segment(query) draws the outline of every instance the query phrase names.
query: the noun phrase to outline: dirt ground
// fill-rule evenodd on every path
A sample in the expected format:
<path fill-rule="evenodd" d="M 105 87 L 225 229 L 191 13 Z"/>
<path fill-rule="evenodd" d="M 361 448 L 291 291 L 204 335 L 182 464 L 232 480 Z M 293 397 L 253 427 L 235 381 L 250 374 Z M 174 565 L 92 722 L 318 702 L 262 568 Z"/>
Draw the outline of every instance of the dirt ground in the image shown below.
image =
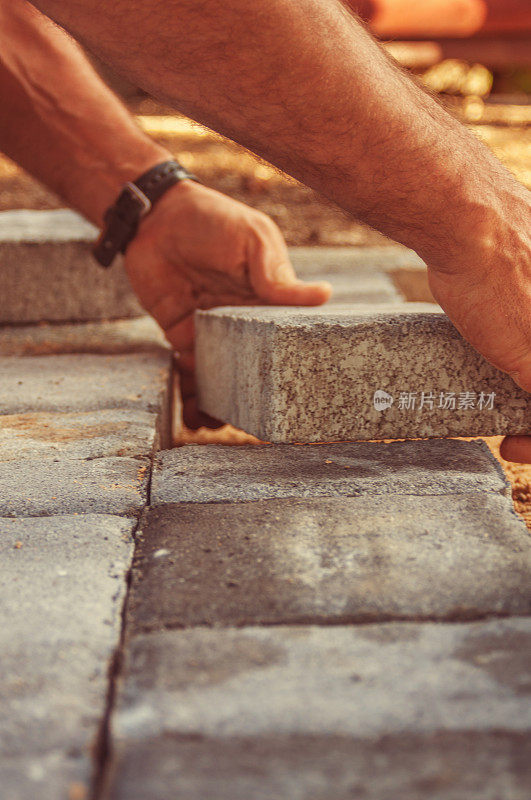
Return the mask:
<path fill-rule="evenodd" d="M 170 116 L 166 110 L 149 100 L 136 102 L 132 109 L 138 116 L 138 121 L 148 133 L 163 144 L 205 183 L 267 213 L 278 223 L 289 245 L 358 246 L 390 243 L 385 237 L 353 219 L 329 202 L 261 161 L 248 152 L 199 126 L 190 124 L 185 118 Z M 478 101 L 460 104 L 456 111 L 464 120 L 471 119 L 477 123 L 469 125 L 470 129 L 485 142 L 516 177 L 531 189 L 531 126 L 530 111 L 524 107 L 507 106 L 485 107 Z M 7 158 L 0 155 L 0 211 L 15 208 L 46 209 L 63 207 L 62 201 L 19 168 Z M 500 459 L 513 488 L 514 507 L 523 514 L 531 531 L 531 466 L 509 464 Z M 183 432 L 176 444 L 219 442 L 231 445 L 257 441 L 225 425 L 220 431 Z M 499 438 L 486 440 L 499 459 Z M 478 124 L 480 119 L 490 120 L 492 124 Z"/>

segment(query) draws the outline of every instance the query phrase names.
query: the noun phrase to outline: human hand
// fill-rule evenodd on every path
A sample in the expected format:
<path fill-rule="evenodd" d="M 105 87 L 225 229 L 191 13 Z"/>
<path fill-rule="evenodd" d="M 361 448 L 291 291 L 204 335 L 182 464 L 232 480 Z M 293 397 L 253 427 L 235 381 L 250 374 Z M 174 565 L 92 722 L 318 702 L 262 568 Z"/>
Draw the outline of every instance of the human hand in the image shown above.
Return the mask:
<path fill-rule="evenodd" d="M 521 388 L 531 393 L 531 193 L 512 180 L 506 187 L 498 187 L 498 204 L 487 209 L 478 208 L 478 213 L 467 220 L 468 228 L 467 246 L 463 247 L 458 258 L 443 259 L 429 270 L 430 287 L 435 297 L 461 333 L 489 362 L 510 375 Z M 504 439 L 500 453 L 505 460 L 531 463 L 531 436 L 515 436 Z"/>
<path fill-rule="evenodd" d="M 196 428 L 205 425 L 215 427 L 220 424 L 198 411 L 195 395 L 194 360 L 194 310 L 224 305 L 250 305 L 267 304 L 312 306 L 324 303 L 332 293 L 329 285 L 323 282 L 307 284 L 296 279 L 282 234 L 274 222 L 264 214 L 198 183 L 186 180 L 175 185 L 157 203 L 152 212 L 143 219 L 137 234 L 127 249 L 124 263 L 132 286 L 143 306 L 164 329 L 167 339 L 177 352 L 183 399 L 183 418 L 187 427 Z"/>

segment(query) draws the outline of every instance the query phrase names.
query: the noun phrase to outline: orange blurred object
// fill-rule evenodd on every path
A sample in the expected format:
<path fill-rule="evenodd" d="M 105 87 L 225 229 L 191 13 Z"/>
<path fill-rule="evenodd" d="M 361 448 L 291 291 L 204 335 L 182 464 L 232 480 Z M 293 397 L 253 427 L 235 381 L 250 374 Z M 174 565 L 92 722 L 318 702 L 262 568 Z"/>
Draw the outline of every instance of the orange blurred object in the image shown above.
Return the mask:
<path fill-rule="evenodd" d="M 408 37 L 413 39 L 430 37 L 439 38 L 449 37 L 454 38 L 485 34 L 509 34 L 519 35 L 531 32 L 531 0 L 421 0 L 347 0 L 351 8 L 367 21 L 375 34 L 382 38 Z"/>

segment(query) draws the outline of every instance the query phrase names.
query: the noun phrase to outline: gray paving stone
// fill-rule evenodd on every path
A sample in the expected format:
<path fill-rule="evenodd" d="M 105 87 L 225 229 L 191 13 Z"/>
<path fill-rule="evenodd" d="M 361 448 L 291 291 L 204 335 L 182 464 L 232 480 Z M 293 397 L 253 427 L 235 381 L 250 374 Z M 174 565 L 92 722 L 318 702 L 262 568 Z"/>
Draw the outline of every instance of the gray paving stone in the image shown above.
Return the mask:
<path fill-rule="evenodd" d="M 235 625 L 318 622 L 324 623 L 379 621 L 394 619 L 471 619 L 491 614 L 526 614 L 531 612 L 531 540 L 522 519 L 515 514 L 510 500 L 495 493 L 478 492 L 452 496 L 364 496 L 352 498 L 267 500 L 253 503 L 175 504 L 148 510 L 141 523 L 133 573 L 130 603 L 131 628 L 138 631 L 194 625 Z"/>
<path fill-rule="evenodd" d="M 112 409 L 93 412 L 63 413 L 32 413 L 13 415 L 0 415 L 0 462 L 42 458 L 61 459 L 91 459 L 116 456 L 129 457 L 150 456 L 158 449 L 159 439 L 157 415 L 149 412 L 125 409 Z"/>
<path fill-rule="evenodd" d="M 6 326 L 0 328 L 0 356 L 29 356 L 75 353 L 91 353 L 114 354 L 134 352 L 150 352 L 170 349 L 161 329 L 151 317 L 145 316 L 126 320 L 109 320 L 102 322 L 49 324 Z"/>
<path fill-rule="evenodd" d="M 170 631 L 138 637 L 130 642 L 122 693 L 112 722 L 117 754 L 116 779 L 111 797 L 121 800 L 168 798 L 177 792 L 184 799 L 211 797 L 221 800 L 272 800 L 281 797 L 318 800 L 359 797 L 371 800 L 461 800 L 527 800 L 530 773 L 528 749 L 531 718 L 531 619 L 514 619 L 464 624 L 398 624 L 351 627 L 250 628 L 238 630 L 207 630 Z"/>
<path fill-rule="evenodd" d="M 385 273 L 373 271 L 375 272 L 356 272 L 351 275 L 342 273 L 336 274 L 319 273 L 311 276 L 311 280 L 317 281 L 321 280 L 326 281 L 332 286 L 333 293 L 328 305 L 343 304 L 393 303 L 401 302 L 403 298 L 390 278 Z"/>
<path fill-rule="evenodd" d="M 394 306 L 333 306 L 314 309 L 290 308 L 223 308 L 196 314 L 196 354 L 199 398 L 202 409 L 218 419 L 230 423 L 268 442 L 302 442 L 358 439 L 488 435 L 531 432 L 531 396 L 518 388 L 511 378 L 492 367 L 460 336 L 447 317 L 432 304 L 405 303 Z M 403 398 L 413 393 L 416 408 L 403 407 Z M 455 402 L 456 408 L 438 408 L 442 392 L 443 402 Z"/>
<path fill-rule="evenodd" d="M 6 800 L 67 799 L 69 785 L 88 782 L 92 768 L 92 749 L 105 710 L 109 665 L 120 637 L 121 611 L 126 589 L 126 575 L 133 552 L 133 521 L 111 516 L 86 515 L 56 517 L 44 519 L 0 519 L 0 658 L 2 665 L 0 692 L 2 723 L 0 727 L 0 780 L 2 798 Z"/>
<path fill-rule="evenodd" d="M 356 496 L 363 494 L 395 494 L 428 495 L 459 493 L 474 490 L 500 492 L 510 496 L 510 488 L 499 465 L 483 441 L 471 442 L 433 439 L 424 441 L 322 444 L 308 446 L 270 445 L 227 447 L 220 445 L 180 447 L 158 454 L 154 467 L 151 494 L 151 505 L 185 502 L 241 501 L 291 497 Z"/>
<path fill-rule="evenodd" d="M 403 247 L 386 247 L 348 248 L 290 248 L 290 256 L 299 276 L 309 280 L 326 280 L 332 285 L 333 293 L 330 303 L 395 303 L 404 299 L 386 272 L 425 266 L 416 254 Z"/>
<path fill-rule="evenodd" d="M 91 256 L 91 246 L 97 232 L 95 228 L 73 212 L 67 210 L 51 211 L 18 210 L 0 213 L 0 259 L 2 266 L 0 273 L 0 323 L 26 323 L 44 320 L 53 321 L 87 320 L 139 316 L 144 314 L 131 288 L 122 265 L 116 263 L 111 270 L 102 270 Z"/>
<path fill-rule="evenodd" d="M 210 738 L 161 736 L 150 740 L 129 742 L 120 755 L 118 775 L 110 795 L 111 800 L 164 800 L 173 795 L 182 800 L 280 800 L 359 800 L 464 800 L 528 800 L 531 771 L 529 759 L 529 737 L 524 734 L 504 733 L 478 734 L 468 731 L 419 736 L 402 733 L 373 740 L 363 740 L 338 736 L 274 736 L 255 738 L 234 737 Z"/>
<path fill-rule="evenodd" d="M 161 352 L 119 355 L 56 355 L 21 358 L 13 357 L 0 357 L 0 414 L 13 414 L 42 411 L 51 412 L 63 411 L 68 412 L 97 410 L 111 408 L 136 408 L 160 414 L 167 402 L 170 367 L 170 354 Z"/>
<path fill-rule="evenodd" d="M 421 271 L 426 269 L 426 265 L 415 252 L 402 246 L 384 246 L 365 247 L 294 247 L 289 250 L 292 262 L 298 274 L 303 278 L 324 275 L 330 276 L 342 274 L 346 276 L 367 275 L 384 272 L 393 272 L 400 269 L 417 269 Z"/>
<path fill-rule="evenodd" d="M 149 480 L 150 462 L 147 458 L 110 457 L 85 460 L 40 458 L 0 462 L 0 517 L 26 517 L 49 516 L 59 514 L 84 514 L 88 513 L 138 515 L 146 505 Z"/>

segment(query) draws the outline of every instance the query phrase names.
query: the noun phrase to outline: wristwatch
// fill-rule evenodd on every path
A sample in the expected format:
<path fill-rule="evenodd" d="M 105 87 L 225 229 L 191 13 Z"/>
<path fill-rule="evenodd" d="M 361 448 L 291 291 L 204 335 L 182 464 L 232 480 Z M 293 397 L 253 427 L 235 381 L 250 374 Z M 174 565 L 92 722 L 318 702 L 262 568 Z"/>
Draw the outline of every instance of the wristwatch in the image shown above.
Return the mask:
<path fill-rule="evenodd" d="M 104 228 L 92 251 L 94 256 L 100 265 L 106 268 L 110 266 L 118 253 L 125 253 L 127 247 L 136 234 L 141 219 L 149 213 L 154 205 L 170 187 L 183 180 L 187 179 L 198 181 L 197 177 L 190 173 L 176 161 L 166 161 L 150 169 L 133 182 L 126 183 L 116 201 L 104 214 Z"/>

